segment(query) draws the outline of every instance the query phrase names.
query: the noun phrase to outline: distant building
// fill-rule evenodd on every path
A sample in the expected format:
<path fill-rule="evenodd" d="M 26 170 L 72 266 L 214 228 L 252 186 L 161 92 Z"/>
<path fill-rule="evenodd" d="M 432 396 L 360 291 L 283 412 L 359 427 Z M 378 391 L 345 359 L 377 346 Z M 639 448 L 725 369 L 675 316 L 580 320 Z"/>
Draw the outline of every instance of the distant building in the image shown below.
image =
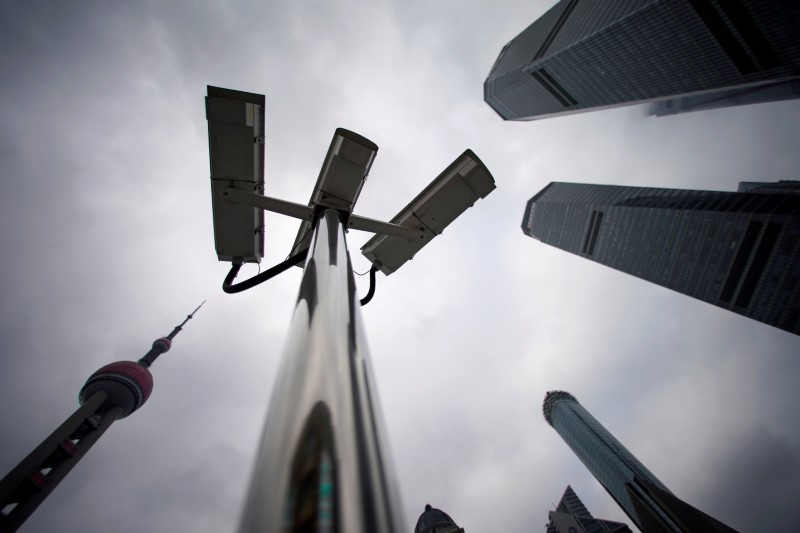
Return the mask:
<path fill-rule="evenodd" d="M 704 533 L 723 532 L 729 533 L 735 530 L 679 499 L 578 402 L 572 394 L 562 391 L 551 391 L 546 394 L 543 404 L 544 418 L 558 433 L 633 522 L 643 533 L 682 532 L 700 532 Z"/>
<path fill-rule="evenodd" d="M 623 523 L 594 518 L 569 485 L 565 491 L 555 511 L 549 512 L 546 533 L 632 533 L 629 527 Z"/>
<path fill-rule="evenodd" d="M 484 84 L 485 101 L 505 120 L 532 120 L 606 108 L 649 102 L 670 101 L 654 107 L 652 113 L 660 115 L 700 109 L 785 99 L 798 97 L 798 85 L 792 82 L 800 79 L 800 47 L 797 29 L 800 25 L 800 3 L 792 0 L 561 0 L 502 49 Z"/>
<path fill-rule="evenodd" d="M 427 504 L 424 511 L 420 516 L 415 528 L 414 533 L 464 533 L 464 529 L 459 527 L 448 514 Z"/>
<path fill-rule="evenodd" d="M 795 334 L 800 334 L 800 181 L 781 181 L 774 183 L 741 182 L 739 192 L 721 192 L 552 182 L 527 202 L 522 225 L 525 234 L 552 246 Z"/>

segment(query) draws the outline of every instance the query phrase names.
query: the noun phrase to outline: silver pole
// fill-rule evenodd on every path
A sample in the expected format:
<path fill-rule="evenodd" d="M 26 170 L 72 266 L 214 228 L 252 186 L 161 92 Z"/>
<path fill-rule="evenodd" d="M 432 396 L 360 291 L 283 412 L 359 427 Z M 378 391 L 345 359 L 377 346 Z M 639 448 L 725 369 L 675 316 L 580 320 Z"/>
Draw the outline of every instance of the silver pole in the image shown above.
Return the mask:
<path fill-rule="evenodd" d="M 405 527 L 375 390 L 357 294 L 342 222 L 337 211 L 328 208 L 317 217 L 292 322 L 275 386 L 241 523 L 241 532 L 301 531 L 365 533 L 405 533 Z"/>

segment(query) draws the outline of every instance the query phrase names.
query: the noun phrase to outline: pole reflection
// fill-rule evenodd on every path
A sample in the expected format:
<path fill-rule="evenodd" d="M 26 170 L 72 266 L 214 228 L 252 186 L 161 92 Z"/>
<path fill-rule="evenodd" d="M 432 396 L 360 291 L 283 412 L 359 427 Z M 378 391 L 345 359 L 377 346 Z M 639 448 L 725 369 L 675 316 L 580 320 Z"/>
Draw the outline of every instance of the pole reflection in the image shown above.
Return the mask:
<path fill-rule="evenodd" d="M 312 409 L 298 443 L 292 464 L 284 526 L 284 531 L 303 532 L 323 532 L 328 533 L 334 531 L 336 504 L 335 472 L 333 459 L 336 455 L 334 450 L 330 411 L 324 403 L 320 402 Z"/>
<path fill-rule="evenodd" d="M 358 299 L 342 222 L 337 211 L 328 209 L 318 216 L 305 266 L 299 294 L 276 382 L 241 523 L 241 532 L 322 532 L 373 533 L 406 531 L 400 512 L 399 499 L 374 388 Z"/>

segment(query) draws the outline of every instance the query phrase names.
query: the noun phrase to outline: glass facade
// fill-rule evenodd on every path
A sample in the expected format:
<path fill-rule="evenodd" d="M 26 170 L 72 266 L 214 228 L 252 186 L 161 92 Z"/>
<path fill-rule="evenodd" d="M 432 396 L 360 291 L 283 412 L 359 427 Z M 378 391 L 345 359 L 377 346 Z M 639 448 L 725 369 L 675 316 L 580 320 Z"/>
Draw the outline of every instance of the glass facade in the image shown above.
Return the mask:
<path fill-rule="evenodd" d="M 659 101 L 651 105 L 649 114 L 657 116 L 671 115 L 694 111 L 778 101 L 800 98 L 800 79 L 793 79 L 738 89 L 726 89 L 716 92 Z"/>
<path fill-rule="evenodd" d="M 746 192 L 721 192 L 552 182 L 530 200 L 526 207 L 522 228 L 527 235 L 561 249 L 792 333 L 800 333 L 800 182 L 784 181 L 773 184 L 757 184 Z"/>
<path fill-rule="evenodd" d="M 546 421 L 551 425 L 640 530 L 644 532 L 664 532 L 715 531 L 730 532 L 734 530 L 679 499 L 609 432 L 569 393 L 562 391 L 551 391 L 546 394 L 543 405 L 543 411 Z M 577 512 L 585 509 L 582 505 L 574 508 Z"/>
<path fill-rule="evenodd" d="M 799 79 L 800 48 L 795 29 L 800 26 L 800 4 L 790 0 L 562 0 L 503 48 L 484 84 L 485 101 L 505 120 L 530 120 L 567 114 L 598 108 L 657 101 L 730 89 L 741 89 L 781 80 Z"/>
<path fill-rule="evenodd" d="M 555 511 L 549 513 L 549 521 L 546 527 L 546 533 L 631 533 L 630 527 L 622 523 L 594 518 L 571 487 L 568 485 Z"/>

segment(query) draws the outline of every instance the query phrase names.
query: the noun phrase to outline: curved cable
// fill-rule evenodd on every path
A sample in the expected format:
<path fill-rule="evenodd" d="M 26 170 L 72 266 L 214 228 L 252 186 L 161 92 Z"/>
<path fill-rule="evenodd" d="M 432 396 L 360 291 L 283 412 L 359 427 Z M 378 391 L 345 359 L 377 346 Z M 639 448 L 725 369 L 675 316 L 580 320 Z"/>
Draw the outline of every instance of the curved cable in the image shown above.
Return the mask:
<path fill-rule="evenodd" d="M 296 248 L 302 245 L 303 241 L 313 228 L 309 227 L 303 235 L 298 241 L 296 246 L 292 248 L 289 255 L 287 255 L 287 261 Z"/>
<path fill-rule="evenodd" d="M 283 262 L 271 268 L 237 284 L 232 284 L 243 264 L 233 264 L 223 283 L 222 288 L 225 293 L 232 294 L 242 292 L 268 280 L 302 261 L 307 257 L 308 249 L 306 249 L 288 258 Z"/>
<path fill-rule="evenodd" d="M 370 286 L 367 294 L 360 301 L 361 306 L 363 306 L 370 302 L 374 295 L 376 286 L 376 275 L 377 269 L 374 265 L 369 269 L 370 279 Z"/>

